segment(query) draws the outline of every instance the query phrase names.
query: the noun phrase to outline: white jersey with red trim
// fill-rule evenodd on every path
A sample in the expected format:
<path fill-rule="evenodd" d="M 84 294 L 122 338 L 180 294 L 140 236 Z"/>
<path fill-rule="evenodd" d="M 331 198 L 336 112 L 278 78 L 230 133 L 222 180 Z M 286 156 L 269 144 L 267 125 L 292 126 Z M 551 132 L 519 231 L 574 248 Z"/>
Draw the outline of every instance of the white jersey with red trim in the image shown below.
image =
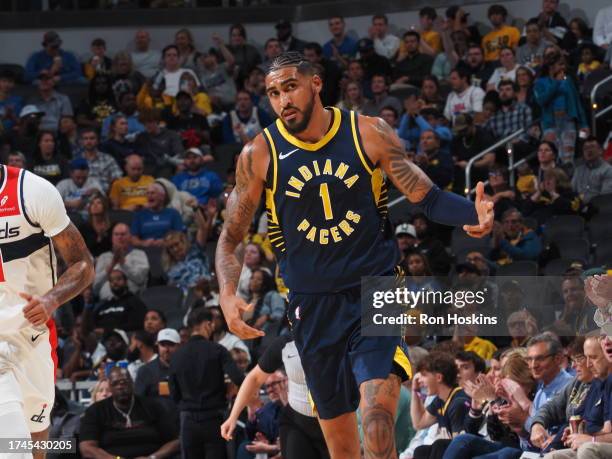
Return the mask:
<path fill-rule="evenodd" d="M 22 169 L 0 165 L 0 335 L 16 332 L 29 326 L 22 312 L 25 301 L 19 294 L 43 295 L 52 288 L 56 280 L 56 261 L 50 238 L 57 235 L 67 227 L 70 222 L 60 195 L 56 188 L 43 178 Z"/>

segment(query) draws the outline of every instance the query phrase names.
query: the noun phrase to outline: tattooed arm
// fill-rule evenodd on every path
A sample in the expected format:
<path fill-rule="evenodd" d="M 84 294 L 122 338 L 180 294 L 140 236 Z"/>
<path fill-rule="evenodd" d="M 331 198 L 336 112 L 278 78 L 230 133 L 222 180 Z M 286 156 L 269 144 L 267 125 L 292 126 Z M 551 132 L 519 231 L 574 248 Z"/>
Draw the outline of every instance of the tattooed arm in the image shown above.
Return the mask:
<path fill-rule="evenodd" d="M 481 182 L 477 186 L 476 201 L 474 203 L 456 194 L 440 190 L 419 167 L 408 158 L 402 143 L 392 128 L 383 119 L 359 116 L 359 127 L 364 146 L 365 152 L 374 164 L 379 165 L 395 185 L 406 197 L 409 201 L 420 206 L 425 213 L 430 219 L 439 223 L 455 226 L 462 225 L 464 229 L 471 237 L 482 237 L 491 231 L 493 223 L 493 203 L 484 200 L 484 186 Z"/>
<path fill-rule="evenodd" d="M 67 269 L 60 277 L 56 285 L 43 296 L 33 295 L 23 293 L 19 294 L 28 302 L 23 310 L 26 319 L 35 326 L 43 325 L 49 320 L 56 309 L 79 294 L 93 282 L 94 274 L 93 260 L 80 233 L 71 222 L 65 229 L 51 239 L 54 246 L 67 265 Z"/>
<path fill-rule="evenodd" d="M 248 339 L 263 336 L 264 333 L 249 326 L 242 320 L 241 313 L 250 309 L 253 305 L 248 305 L 240 298 L 236 296 L 236 292 L 242 268 L 242 264 L 236 256 L 236 250 L 246 236 L 263 192 L 267 168 L 269 161 L 265 139 L 260 135 L 244 147 L 239 157 L 236 172 L 236 185 L 228 198 L 224 225 L 218 241 L 216 252 L 216 270 L 220 292 L 220 304 L 230 331 L 242 339 Z"/>

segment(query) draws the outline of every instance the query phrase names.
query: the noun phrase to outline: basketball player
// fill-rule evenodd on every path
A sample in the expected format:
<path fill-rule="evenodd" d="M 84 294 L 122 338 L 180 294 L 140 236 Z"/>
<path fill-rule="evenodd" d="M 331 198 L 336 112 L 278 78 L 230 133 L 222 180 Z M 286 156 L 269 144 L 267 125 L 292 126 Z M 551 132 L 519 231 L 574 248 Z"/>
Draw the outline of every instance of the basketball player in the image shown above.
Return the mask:
<path fill-rule="evenodd" d="M 94 273 L 92 258 L 79 232 L 68 218 L 61 196 L 54 186 L 44 179 L 24 170 L 0 164 L 0 436 L 24 439 L 30 437 L 34 440 L 46 440 L 54 398 L 57 335 L 52 315 L 57 308 L 77 295 L 93 281 Z M 54 247 L 67 265 L 64 273 L 56 280 L 56 261 Z M 31 457 L 31 454 L 23 454 L 10 457 Z M 35 457 L 44 457 L 44 453 L 36 453 Z"/>
<path fill-rule="evenodd" d="M 362 276 L 392 275 L 400 256 L 387 220 L 385 174 L 411 202 L 417 204 L 431 220 L 448 225 L 461 225 L 470 236 L 481 237 L 490 232 L 493 222 L 493 203 L 483 201 L 484 185 L 478 183 L 475 203 L 457 195 L 439 190 L 422 171 L 408 159 L 400 140 L 384 120 L 322 106 L 319 96 L 323 81 L 300 53 L 288 52 L 274 59 L 266 77 L 266 93 L 279 119 L 244 147 L 238 162 L 236 185 L 228 200 L 226 219 L 216 252 L 216 268 L 220 286 L 220 300 L 230 331 L 244 339 L 262 336 L 262 332 L 247 326 L 240 315 L 251 307 L 235 294 L 241 271 L 235 250 L 247 233 L 262 194 L 265 190 L 269 236 L 278 257 L 282 278 L 290 290 L 288 315 L 309 388 L 331 457 L 335 459 L 357 459 L 361 457 L 355 409 L 361 409 L 365 458 L 395 458 L 394 419 L 402 380 L 410 377 L 410 366 L 401 337 L 361 337 L 360 281 Z"/>

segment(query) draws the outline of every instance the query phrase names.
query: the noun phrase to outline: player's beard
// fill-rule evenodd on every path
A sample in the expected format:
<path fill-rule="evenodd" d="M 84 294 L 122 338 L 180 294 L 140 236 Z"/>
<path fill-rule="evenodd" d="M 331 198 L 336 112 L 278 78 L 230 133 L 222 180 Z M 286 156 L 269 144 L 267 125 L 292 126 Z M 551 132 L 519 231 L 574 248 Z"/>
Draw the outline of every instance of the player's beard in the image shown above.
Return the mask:
<path fill-rule="evenodd" d="M 291 107 L 297 110 L 302 114 L 302 120 L 296 122 L 292 124 L 287 124 L 281 116 L 281 120 L 287 131 L 293 135 L 298 134 L 305 130 L 307 128 L 311 118 L 314 107 L 315 97 L 314 93 L 312 96 L 308 104 L 301 110 L 296 107 Z"/>

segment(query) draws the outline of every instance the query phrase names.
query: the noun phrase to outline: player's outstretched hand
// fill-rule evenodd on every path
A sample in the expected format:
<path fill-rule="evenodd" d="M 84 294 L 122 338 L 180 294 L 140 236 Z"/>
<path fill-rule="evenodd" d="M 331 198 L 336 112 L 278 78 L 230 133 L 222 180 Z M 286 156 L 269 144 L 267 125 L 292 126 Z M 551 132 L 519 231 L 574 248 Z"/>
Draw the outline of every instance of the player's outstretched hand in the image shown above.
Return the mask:
<path fill-rule="evenodd" d="M 471 237 L 480 238 L 490 233 L 493 227 L 494 217 L 494 206 L 493 202 L 486 200 L 484 196 L 484 182 L 478 182 L 476 189 L 476 193 L 475 206 L 478 217 L 479 223 L 478 225 L 464 225 L 463 228 Z"/>
<path fill-rule="evenodd" d="M 242 339 L 252 339 L 264 336 L 265 333 L 246 324 L 242 319 L 242 313 L 245 312 L 251 311 L 254 306 L 253 304 L 248 304 L 242 299 L 235 295 L 229 295 L 220 298 L 220 305 L 227 323 L 230 332 Z"/>
<path fill-rule="evenodd" d="M 23 311 L 25 317 L 32 325 L 37 326 L 43 325 L 51 318 L 53 313 L 58 306 L 49 298 L 44 296 L 32 295 L 25 293 L 20 293 L 21 298 L 27 301 L 27 304 L 24 306 Z"/>
<path fill-rule="evenodd" d="M 221 429 L 221 436 L 227 441 L 229 441 L 233 439 L 233 433 L 235 429 L 237 423 L 235 419 L 234 420 L 231 416 L 226 420 L 225 420 L 221 426 L 220 431 Z"/>

